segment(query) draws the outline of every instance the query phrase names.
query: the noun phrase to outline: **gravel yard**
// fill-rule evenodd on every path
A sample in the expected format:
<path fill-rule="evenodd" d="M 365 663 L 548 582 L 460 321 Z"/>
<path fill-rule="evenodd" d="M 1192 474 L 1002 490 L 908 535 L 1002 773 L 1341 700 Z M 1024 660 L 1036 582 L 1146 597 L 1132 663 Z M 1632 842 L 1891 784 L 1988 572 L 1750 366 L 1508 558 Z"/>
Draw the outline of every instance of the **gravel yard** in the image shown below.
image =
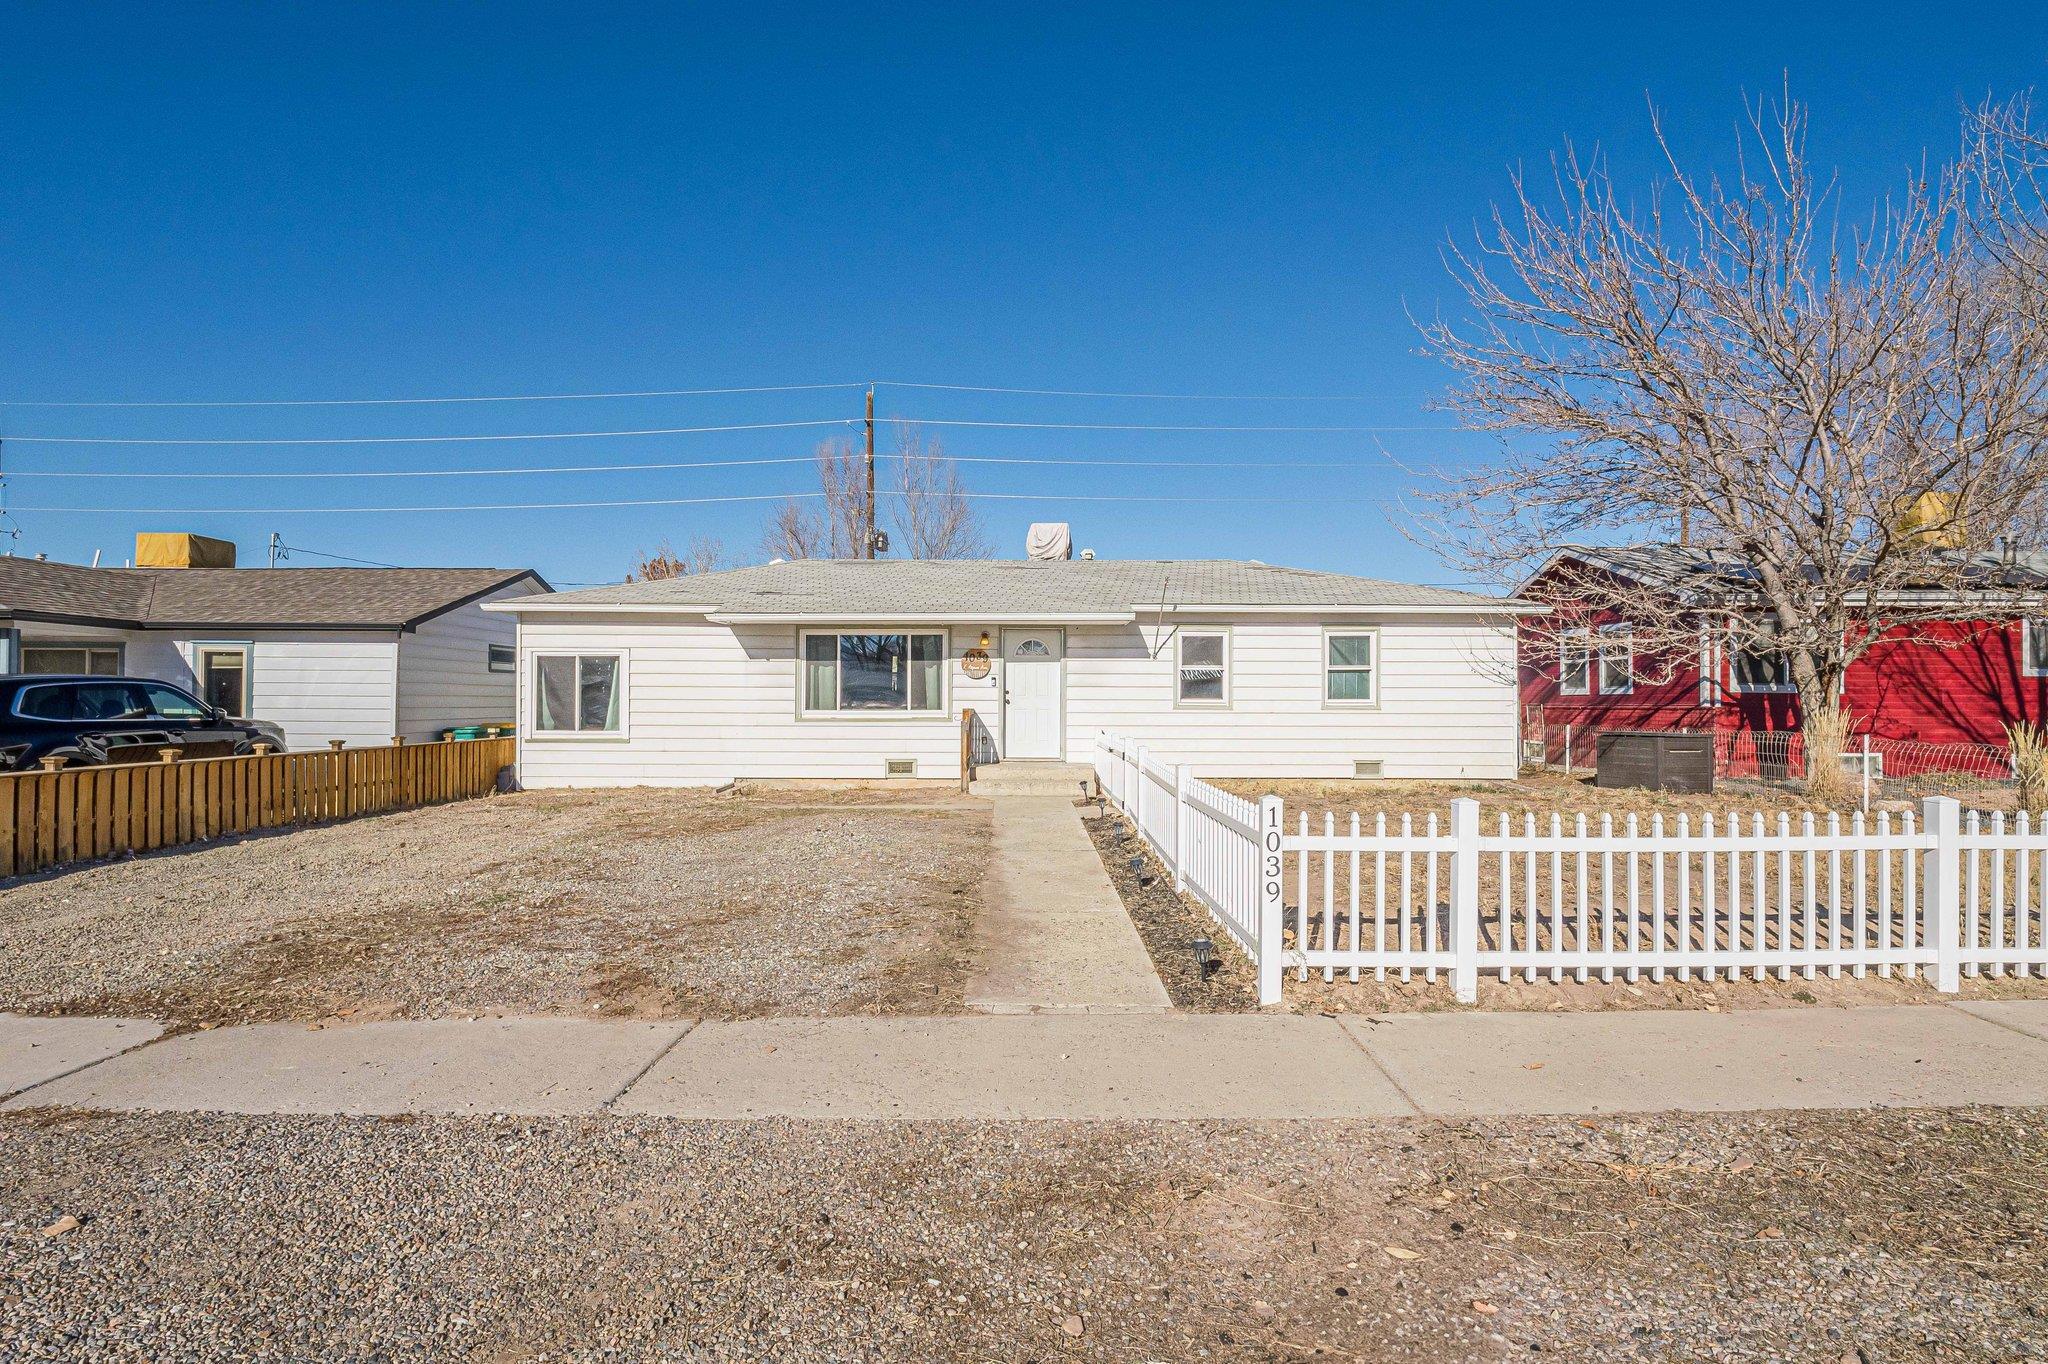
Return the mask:
<path fill-rule="evenodd" d="M 1981 1110 L 1441 1123 L 1202 1124 L 796 1123 L 325 1119 L 37 1113 L 0 1116 L 0 1358 L 127 1360 L 299 1359 L 932 1361 L 1617 1360 L 1985 1361 L 2035 1358 L 2048 1349 L 2048 1258 L 2042 1255 L 2048 1112 Z"/>
<path fill-rule="evenodd" d="M 945 1013 L 959 1009 L 989 832 L 987 807 L 924 789 L 747 788 L 724 795 L 688 790 L 543 791 L 473 800 L 71 870 L 0 889 L 0 1010 L 153 1016 L 183 1024 L 565 1012 L 636 1017 Z"/>

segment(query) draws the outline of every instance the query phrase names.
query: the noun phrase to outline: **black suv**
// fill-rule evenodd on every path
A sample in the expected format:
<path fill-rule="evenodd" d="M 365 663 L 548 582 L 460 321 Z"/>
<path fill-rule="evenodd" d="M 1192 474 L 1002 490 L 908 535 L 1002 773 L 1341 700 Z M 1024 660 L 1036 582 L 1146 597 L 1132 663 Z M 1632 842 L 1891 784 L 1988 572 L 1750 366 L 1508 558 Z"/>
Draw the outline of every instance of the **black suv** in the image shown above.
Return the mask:
<path fill-rule="evenodd" d="M 0 676 L 0 770 L 35 770 L 45 758 L 61 758 L 67 766 L 157 761 L 163 748 L 177 748 L 187 758 L 247 754 L 256 742 L 284 751 L 284 732 L 272 723 L 231 717 L 173 685 L 152 679 L 97 676 L 17 674 Z"/>

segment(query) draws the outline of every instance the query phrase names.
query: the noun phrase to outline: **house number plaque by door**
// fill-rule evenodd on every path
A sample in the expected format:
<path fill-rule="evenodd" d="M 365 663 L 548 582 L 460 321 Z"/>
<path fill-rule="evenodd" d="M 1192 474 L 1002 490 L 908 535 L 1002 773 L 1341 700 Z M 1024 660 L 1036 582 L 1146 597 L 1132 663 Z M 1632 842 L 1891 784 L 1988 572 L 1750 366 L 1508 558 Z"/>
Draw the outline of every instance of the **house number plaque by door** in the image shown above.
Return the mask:
<path fill-rule="evenodd" d="M 989 674 L 991 667 L 990 657 L 987 651 L 978 647 L 967 649 L 962 655 L 961 664 L 963 673 L 969 678 L 978 679 L 984 678 Z"/>

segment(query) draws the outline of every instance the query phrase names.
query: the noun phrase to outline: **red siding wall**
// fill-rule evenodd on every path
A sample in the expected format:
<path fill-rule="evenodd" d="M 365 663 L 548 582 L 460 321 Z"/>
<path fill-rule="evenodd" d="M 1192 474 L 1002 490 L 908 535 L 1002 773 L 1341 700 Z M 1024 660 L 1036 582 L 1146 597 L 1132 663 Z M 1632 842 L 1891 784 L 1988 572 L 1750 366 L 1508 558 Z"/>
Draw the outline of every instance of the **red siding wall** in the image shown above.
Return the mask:
<path fill-rule="evenodd" d="M 1920 638 L 1880 643 L 1849 669 L 1844 698 L 1858 731 L 1882 739 L 1942 743 L 1968 742 L 2004 746 L 2003 725 L 2022 719 L 2039 723 L 2048 715 L 2048 678 L 2024 676 L 2022 628 L 2017 622 L 1957 622 L 1915 628 Z M 1697 656 L 1673 660 L 1669 682 L 1637 683 L 1631 696 L 1565 695 L 1558 687 L 1559 654 L 1554 625 L 1524 624 L 1518 677 L 1526 725 L 1544 728 L 1553 761 L 1559 754 L 1563 727 L 1569 723 L 1576 731 L 1621 728 L 1765 730 L 1796 729 L 1799 724 L 1797 698 L 1790 695 L 1737 695 L 1727 692 L 1724 663 L 1720 705 L 1701 705 Z M 1612 623 L 1612 614 L 1590 613 L 1592 624 Z M 1527 594 L 1542 598 L 1540 581 Z"/>

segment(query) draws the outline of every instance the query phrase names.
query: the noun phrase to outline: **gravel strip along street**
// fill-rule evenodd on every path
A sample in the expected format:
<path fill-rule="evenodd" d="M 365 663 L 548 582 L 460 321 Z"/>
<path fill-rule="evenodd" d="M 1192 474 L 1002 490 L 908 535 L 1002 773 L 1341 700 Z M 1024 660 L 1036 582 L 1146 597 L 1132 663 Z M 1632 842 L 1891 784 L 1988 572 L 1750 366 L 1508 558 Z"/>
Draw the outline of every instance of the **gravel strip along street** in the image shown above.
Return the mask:
<path fill-rule="evenodd" d="M 986 806 L 928 790 L 756 788 L 730 793 L 642 788 L 528 793 L 467 801 L 89 867 L 12 885 L 0 892 L 0 1009 L 158 1017 L 182 1024 L 535 1013 L 642 1017 L 944 1013 L 959 1010 L 989 833 Z"/>
<path fill-rule="evenodd" d="M 2048 1110 L 1983 1110 L 1568 1121 L 1058 1124 L 285 1119 L 38 1112 L 0 1120 L 0 1358 L 176 1361 L 238 1359 L 1121 1361 L 1644 1359 L 1879 1361 L 2021 1359 L 2048 1349 L 2048 1258 L 2042 1257 Z"/>

